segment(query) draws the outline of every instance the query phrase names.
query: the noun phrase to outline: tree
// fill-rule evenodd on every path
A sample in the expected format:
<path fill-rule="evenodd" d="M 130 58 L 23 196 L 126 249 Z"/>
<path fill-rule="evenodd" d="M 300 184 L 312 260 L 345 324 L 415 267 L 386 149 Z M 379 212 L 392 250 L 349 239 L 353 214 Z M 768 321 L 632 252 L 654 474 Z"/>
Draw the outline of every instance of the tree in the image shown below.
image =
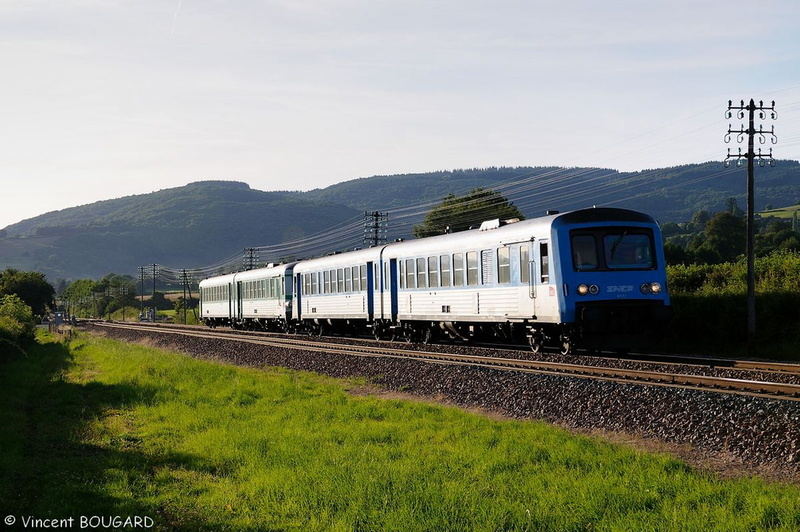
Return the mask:
<path fill-rule="evenodd" d="M 726 210 L 728 213 L 740 218 L 744 216 L 744 212 L 738 205 L 737 201 L 735 197 L 729 197 L 726 203 Z"/>
<path fill-rule="evenodd" d="M 710 220 L 711 216 L 708 211 L 703 210 L 694 212 L 691 221 L 687 225 L 687 232 L 694 233 L 703 231 L 708 221 Z"/>
<path fill-rule="evenodd" d="M 721 262 L 733 261 L 740 255 L 745 252 L 746 234 L 746 225 L 744 220 L 737 216 L 729 212 L 716 213 L 712 219 L 707 222 L 705 230 L 706 240 L 701 247 L 705 247 L 719 255 Z"/>
<path fill-rule="evenodd" d="M 81 317 L 88 317 L 94 315 L 93 295 L 97 283 L 90 279 L 78 279 L 67 286 L 61 294 L 61 299 L 65 304 L 68 315 L 75 315 Z"/>
<path fill-rule="evenodd" d="M 670 265 L 682 264 L 688 262 L 689 258 L 689 255 L 684 248 L 672 241 L 668 241 L 664 243 L 664 254 L 666 263 Z"/>
<path fill-rule="evenodd" d="M 35 315 L 43 316 L 46 312 L 48 307 L 52 306 L 55 290 L 51 284 L 46 281 L 44 274 L 37 272 L 24 272 L 9 268 L 0 273 L 0 296 L 7 295 L 17 295 L 24 303 L 30 307 Z"/>
<path fill-rule="evenodd" d="M 471 190 L 466 196 L 456 196 L 451 193 L 444 198 L 441 203 L 429 211 L 422 224 L 415 226 L 413 230 L 414 236 L 418 238 L 443 234 L 447 232 L 458 232 L 487 220 L 498 219 L 524 219 L 524 215 L 506 198 L 495 191 L 480 187 Z"/>
<path fill-rule="evenodd" d="M 774 219 L 769 222 L 764 230 L 755 236 L 755 250 L 756 256 L 765 256 L 777 249 L 785 249 L 795 251 L 800 250 L 800 234 L 795 230 L 793 230 L 791 224 L 778 219 Z"/>

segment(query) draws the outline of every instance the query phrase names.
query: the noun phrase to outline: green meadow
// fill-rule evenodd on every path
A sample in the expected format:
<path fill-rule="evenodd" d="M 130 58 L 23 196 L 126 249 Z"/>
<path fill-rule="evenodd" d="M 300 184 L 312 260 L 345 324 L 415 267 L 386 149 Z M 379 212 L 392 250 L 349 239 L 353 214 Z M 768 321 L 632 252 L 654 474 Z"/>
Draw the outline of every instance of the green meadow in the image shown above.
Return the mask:
<path fill-rule="evenodd" d="M 195 360 L 182 355 L 81 335 L 67 344 L 41 338 L 25 354 L 0 354 L 0 516 L 75 519 L 85 516 L 150 517 L 156 530 L 413 530 L 646 531 L 739 531 L 800 529 L 800 487 L 749 478 L 725 480 L 692 469 L 676 459 L 572 434 L 539 422 L 495 420 L 461 410 L 413 401 L 391 400 L 347 393 L 369 384 L 356 379 L 345 381 L 275 368 L 249 369 Z"/>

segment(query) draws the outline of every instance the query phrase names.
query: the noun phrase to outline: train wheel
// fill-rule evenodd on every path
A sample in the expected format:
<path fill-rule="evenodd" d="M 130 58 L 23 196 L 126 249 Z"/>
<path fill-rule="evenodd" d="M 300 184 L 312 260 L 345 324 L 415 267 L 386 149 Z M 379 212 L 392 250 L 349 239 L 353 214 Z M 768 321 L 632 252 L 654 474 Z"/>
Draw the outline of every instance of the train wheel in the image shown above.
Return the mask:
<path fill-rule="evenodd" d="M 573 348 L 572 343 L 569 337 L 562 334 L 560 342 L 560 353 L 563 355 L 571 355 Z"/>
<path fill-rule="evenodd" d="M 384 330 L 383 326 L 381 322 L 377 320 L 373 322 L 372 329 L 375 340 L 382 340 L 384 336 Z"/>
<path fill-rule="evenodd" d="M 421 343 L 427 345 L 435 342 L 436 338 L 436 331 L 430 326 L 425 328 L 422 332 L 421 337 Z"/>
<path fill-rule="evenodd" d="M 529 344 L 533 353 L 538 354 L 541 352 L 543 345 L 544 340 L 541 331 L 534 331 L 529 338 Z"/>

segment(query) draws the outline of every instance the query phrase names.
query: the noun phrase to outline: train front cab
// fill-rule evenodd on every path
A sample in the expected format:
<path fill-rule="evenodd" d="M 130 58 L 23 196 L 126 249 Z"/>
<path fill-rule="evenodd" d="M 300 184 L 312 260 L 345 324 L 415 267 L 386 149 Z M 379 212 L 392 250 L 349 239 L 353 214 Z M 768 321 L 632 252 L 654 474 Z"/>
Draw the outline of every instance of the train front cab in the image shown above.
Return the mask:
<path fill-rule="evenodd" d="M 649 347 L 662 335 L 669 318 L 669 297 L 666 290 L 666 273 L 660 232 L 655 220 L 644 214 L 628 210 L 603 208 L 570 212 L 555 219 L 552 227 L 558 243 L 562 297 L 560 308 L 565 335 L 582 348 L 624 351 Z"/>

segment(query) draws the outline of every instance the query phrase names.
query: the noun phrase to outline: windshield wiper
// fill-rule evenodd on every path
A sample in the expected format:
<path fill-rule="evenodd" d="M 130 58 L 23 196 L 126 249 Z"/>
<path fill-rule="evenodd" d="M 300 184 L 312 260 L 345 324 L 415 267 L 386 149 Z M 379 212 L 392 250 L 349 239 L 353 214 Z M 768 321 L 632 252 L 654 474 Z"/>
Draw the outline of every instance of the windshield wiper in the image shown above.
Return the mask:
<path fill-rule="evenodd" d="M 609 262 L 613 262 L 614 257 L 617 247 L 628 233 L 627 229 L 620 236 L 612 245 L 610 249 L 611 254 L 609 258 Z"/>

